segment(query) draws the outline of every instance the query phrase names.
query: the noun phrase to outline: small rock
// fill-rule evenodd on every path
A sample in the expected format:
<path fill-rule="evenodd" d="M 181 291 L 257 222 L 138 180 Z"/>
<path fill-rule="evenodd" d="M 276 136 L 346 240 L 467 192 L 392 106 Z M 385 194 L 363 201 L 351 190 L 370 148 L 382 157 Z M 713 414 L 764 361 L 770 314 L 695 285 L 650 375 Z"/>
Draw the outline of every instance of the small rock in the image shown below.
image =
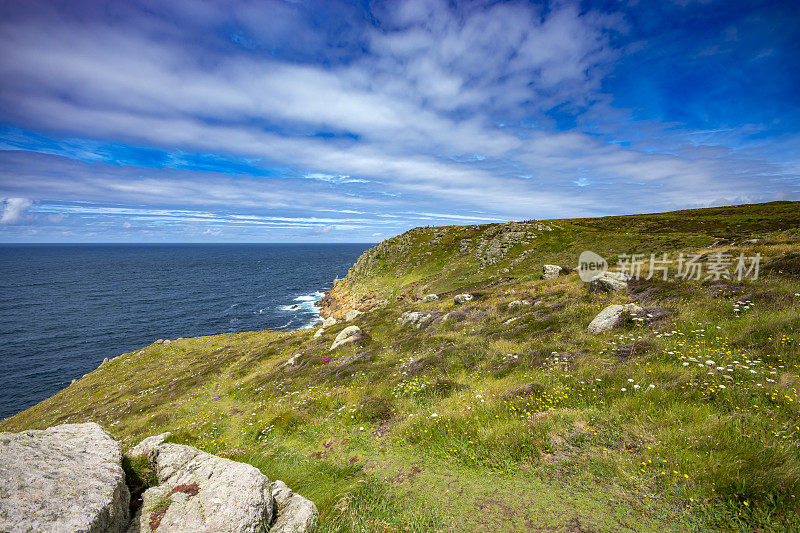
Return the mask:
<path fill-rule="evenodd" d="M 513 301 L 508 304 L 508 308 L 511 309 L 519 308 L 524 306 L 531 305 L 532 301 L 528 300 L 517 300 Z"/>
<path fill-rule="evenodd" d="M 406 312 L 400 317 L 397 320 L 403 324 L 401 325 L 414 325 L 418 329 L 427 324 L 433 317 L 433 315 L 426 313 L 419 312 L 413 311 L 415 312 Z"/>
<path fill-rule="evenodd" d="M 363 333 L 358 326 L 349 326 L 340 331 L 339 333 L 335 338 L 329 350 L 333 350 L 341 345 L 360 341 L 363 337 Z"/>
<path fill-rule="evenodd" d="M 362 314 L 362 312 L 354 309 L 350 309 L 352 310 L 348 310 L 345 314 L 345 321 L 350 321 Z"/>
<path fill-rule="evenodd" d="M 435 301 L 439 299 L 438 295 L 434 294 L 427 294 L 429 295 L 425 295 L 422 299 L 423 302 L 428 302 Z"/>
<path fill-rule="evenodd" d="M 627 288 L 627 283 L 629 279 L 629 275 L 619 272 L 605 272 L 592 278 L 589 284 L 589 292 L 598 293 L 608 293 L 623 290 Z"/>
<path fill-rule="evenodd" d="M 547 265 L 543 265 L 543 279 L 549 279 L 554 278 L 559 276 L 563 270 L 561 266 L 555 265 L 545 264 Z"/>
<path fill-rule="evenodd" d="M 323 328 L 331 327 L 332 326 L 336 324 L 337 324 L 337 319 L 332 316 L 330 316 L 324 320 L 322 324 Z"/>
<path fill-rule="evenodd" d="M 153 343 L 156 344 L 161 344 L 165 341 L 162 339 L 158 339 Z"/>
<path fill-rule="evenodd" d="M 465 293 L 463 294 L 459 294 L 454 297 L 454 302 L 457 304 L 462 304 L 473 300 L 473 295 Z"/>
<path fill-rule="evenodd" d="M 318 338 L 322 336 L 324 334 L 325 328 L 323 327 L 321 327 L 315 332 L 314 337 L 314 338 Z"/>
<path fill-rule="evenodd" d="M 631 303 L 623 305 L 616 304 L 608 306 L 599 313 L 591 322 L 587 328 L 588 333 L 597 334 L 608 331 L 614 328 L 618 323 L 623 314 L 627 312 L 633 314 L 641 313 L 644 310 L 636 304 Z"/>
<path fill-rule="evenodd" d="M 164 340 L 163 343 L 165 345 L 169 345 L 173 342 L 172 341 L 167 339 L 168 340 Z"/>
<path fill-rule="evenodd" d="M 466 313 L 459 311 L 454 311 L 446 314 L 441 318 L 442 322 L 451 321 L 460 322 L 466 319 Z"/>

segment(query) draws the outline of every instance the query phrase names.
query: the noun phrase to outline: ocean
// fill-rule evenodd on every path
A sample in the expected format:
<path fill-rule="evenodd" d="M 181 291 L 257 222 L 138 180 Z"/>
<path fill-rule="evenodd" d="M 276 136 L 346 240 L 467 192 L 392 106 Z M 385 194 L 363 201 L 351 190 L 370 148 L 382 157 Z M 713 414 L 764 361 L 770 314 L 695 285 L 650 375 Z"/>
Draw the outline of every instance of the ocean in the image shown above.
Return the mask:
<path fill-rule="evenodd" d="M 320 320 L 314 304 L 337 276 L 342 277 L 369 244 L 222 244 L 218 245 L 170 244 L 158 245 L 110 244 L 106 245 L 0 245 L 0 419 L 6 418 L 58 392 L 73 380 L 94 369 L 105 359 L 146 346 L 158 338 L 171 339 L 221 333 L 270 329 L 285 330 L 308 328 Z"/>

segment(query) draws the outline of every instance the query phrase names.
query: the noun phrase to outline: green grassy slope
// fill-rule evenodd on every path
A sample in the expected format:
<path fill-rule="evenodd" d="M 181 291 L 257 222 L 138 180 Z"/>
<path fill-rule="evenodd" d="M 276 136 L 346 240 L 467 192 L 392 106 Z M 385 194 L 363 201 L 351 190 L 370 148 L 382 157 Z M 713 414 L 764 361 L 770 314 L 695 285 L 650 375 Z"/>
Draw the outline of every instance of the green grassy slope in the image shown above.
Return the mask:
<path fill-rule="evenodd" d="M 0 423 L 3 432 L 63 423 L 96 420 L 129 447 L 149 435 L 171 430 L 178 441 L 256 465 L 272 479 L 281 479 L 320 506 L 322 531 L 636 531 L 737 530 L 788 531 L 800 529 L 800 278 L 800 203 L 774 203 L 660 214 L 410 230 L 367 251 L 324 300 L 324 313 L 338 315 L 353 307 L 367 312 L 350 322 L 330 327 L 318 338 L 313 331 L 226 334 L 158 344 L 115 358 L 46 401 Z M 588 248 L 612 260 L 622 253 L 761 253 L 764 257 L 759 280 L 635 281 L 622 293 L 591 295 L 575 273 L 543 281 L 542 264 L 576 265 L 579 253 Z M 614 331 L 595 336 L 586 333 L 586 325 L 606 305 L 634 301 L 667 315 L 655 322 L 632 320 Z M 441 317 L 454 309 L 464 320 L 439 320 L 419 329 L 396 320 L 411 309 Z M 352 323 L 369 335 L 362 343 L 329 350 L 334 335 Z M 451 295 L 469 291 L 476 300 L 456 306 Z M 530 297 L 534 304 L 509 309 L 508 302 Z M 420 301 L 429 292 L 441 296 L 436 302 Z"/>

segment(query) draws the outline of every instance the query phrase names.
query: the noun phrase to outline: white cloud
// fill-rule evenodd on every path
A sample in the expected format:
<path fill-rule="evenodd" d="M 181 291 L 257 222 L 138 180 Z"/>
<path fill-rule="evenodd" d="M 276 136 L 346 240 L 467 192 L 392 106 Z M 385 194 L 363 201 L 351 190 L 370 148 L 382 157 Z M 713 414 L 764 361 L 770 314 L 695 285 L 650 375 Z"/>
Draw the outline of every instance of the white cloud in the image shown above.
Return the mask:
<path fill-rule="evenodd" d="M 3 201 L 3 207 L 2 212 L 0 215 L 0 224 L 7 225 L 18 224 L 22 219 L 27 209 L 32 205 L 31 201 L 25 198 L 5 198 Z"/>

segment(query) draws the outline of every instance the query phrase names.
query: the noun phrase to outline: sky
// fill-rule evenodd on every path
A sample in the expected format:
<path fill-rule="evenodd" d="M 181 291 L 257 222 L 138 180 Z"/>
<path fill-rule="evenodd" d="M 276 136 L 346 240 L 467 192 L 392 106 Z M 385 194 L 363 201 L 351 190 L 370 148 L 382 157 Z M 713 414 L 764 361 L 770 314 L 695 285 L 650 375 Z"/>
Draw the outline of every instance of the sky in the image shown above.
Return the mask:
<path fill-rule="evenodd" d="M 655 212 L 683 208 L 800 199 L 800 1 L 716 0 L 624 0 L 528 2 L 451 2 L 432 0 L 373 2 L 130 0 L 124 2 L 0 0 L 0 242 L 377 242 L 416 226 Z"/>

